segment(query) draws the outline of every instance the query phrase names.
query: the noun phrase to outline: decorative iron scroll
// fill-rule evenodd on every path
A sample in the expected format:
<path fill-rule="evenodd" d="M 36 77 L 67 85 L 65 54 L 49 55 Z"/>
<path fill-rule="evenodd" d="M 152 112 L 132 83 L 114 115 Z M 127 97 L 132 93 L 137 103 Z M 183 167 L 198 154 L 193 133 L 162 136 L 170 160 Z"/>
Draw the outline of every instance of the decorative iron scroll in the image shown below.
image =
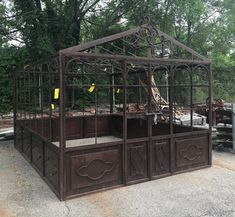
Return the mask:
<path fill-rule="evenodd" d="M 75 173 L 78 175 L 82 177 L 86 177 L 91 180 L 95 181 L 103 178 L 104 177 L 106 173 L 110 172 L 114 169 L 116 165 L 112 162 L 104 161 L 100 159 L 96 159 L 89 162 L 89 163 L 85 165 L 80 167 Z M 98 168 L 98 172 L 97 170 Z"/>
<path fill-rule="evenodd" d="M 183 148 L 180 152 L 180 155 L 181 157 L 190 161 L 193 161 L 200 157 L 202 154 L 202 148 L 195 145 L 191 145 L 187 146 L 184 150 Z"/>
<path fill-rule="evenodd" d="M 158 167 L 161 169 L 159 170 L 164 170 L 166 168 L 167 158 L 164 148 L 164 145 L 167 143 L 156 143 L 155 150 L 155 158 L 156 156 L 155 160 L 156 158 L 155 164 L 156 162 L 156 168 Z"/>
<path fill-rule="evenodd" d="M 143 152 L 144 147 L 132 147 L 130 151 L 131 153 L 130 152 L 131 158 L 131 175 L 134 176 L 139 175 L 143 175 L 144 173 L 144 164 L 143 153 L 142 155 L 141 151 Z"/>
<path fill-rule="evenodd" d="M 30 143 L 26 143 L 26 146 L 24 150 L 26 153 L 29 149 L 30 151 L 30 146 L 31 148 Z"/>

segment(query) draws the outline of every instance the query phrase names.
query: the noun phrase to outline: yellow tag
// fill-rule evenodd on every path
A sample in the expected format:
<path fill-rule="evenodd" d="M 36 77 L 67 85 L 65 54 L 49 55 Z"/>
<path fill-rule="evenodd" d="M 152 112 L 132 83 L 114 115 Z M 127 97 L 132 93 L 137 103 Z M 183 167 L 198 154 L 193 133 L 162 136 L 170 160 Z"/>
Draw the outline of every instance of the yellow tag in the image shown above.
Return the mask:
<path fill-rule="evenodd" d="M 148 30 L 146 29 L 145 31 L 147 35 L 148 31 Z"/>
<path fill-rule="evenodd" d="M 55 88 L 54 91 L 54 99 L 59 99 L 59 88 Z"/>
<path fill-rule="evenodd" d="M 116 92 L 117 93 L 121 92 L 120 91 L 119 87 Z"/>
<path fill-rule="evenodd" d="M 95 88 L 95 85 L 96 84 L 92 83 L 88 90 L 91 94 L 93 92 Z"/>
<path fill-rule="evenodd" d="M 54 104 L 51 104 L 51 109 L 54 110 L 55 108 Z"/>

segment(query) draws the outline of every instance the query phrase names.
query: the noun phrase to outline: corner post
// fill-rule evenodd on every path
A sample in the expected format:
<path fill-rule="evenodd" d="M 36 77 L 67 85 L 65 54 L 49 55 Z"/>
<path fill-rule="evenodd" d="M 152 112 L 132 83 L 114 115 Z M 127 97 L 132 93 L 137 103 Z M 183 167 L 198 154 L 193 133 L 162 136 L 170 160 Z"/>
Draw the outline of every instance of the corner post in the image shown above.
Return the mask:
<path fill-rule="evenodd" d="M 174 107 L 173 100 L 174 94 L 173 96 L 174 86 L 173 78 L 174 74 L 174 69 L 172 65 L 169 68 L 169 80 L 170 78 L 169 87 L 169 115 L 170 133 L 170 156 L 169 161 L 170 159 L 170 170 L 171 174 L 173 174 L 175 167 L 175 154 L 174 137 L 174 117 Z"/>
<path fill-rule="evenodd" d="M 123 181 L 124 185 L 127 185 L 127 151 L 128 151 L 127 146 L 127 111 L 126 113 L 127 107 L 127 74 L 126 61 L 124 60 L 122 61 L 123 71 L 123 157 Z"/>
<path fill-rule="evenodd" d="M 213 110 L 212 103 L 213 99 L 212 90 L 212 66 L 210 61 L 209 68 L 209 150 L 208 148 L 209 154 L 209 164 L 211 167 L 212 163 L 212 127 L 213 123 L 212 108 Z"/>
<path fill-rule="evenodd" d="M 16 81 L 17 77 L 16 72 L 14 69 L 13 74 L 14 89 L 13 92 L 13 112 L 14 114 L 13 119 L 14 135 L 14 146 L 16 146 L 16 137 L 15 139 L 16 133 L 15 135 L 16 129 L 16 115 L 17 111 L 16 106 L 17 105 L 16 100 L 16 91 L 17 85 L 16 83 L 17 79 Z"/>
<path fill-rule="evenodd" d="M 235 104 L 232 104 L 232 131 L 233 145 L 233 149 L 235 152 Z"/>
<path fill-rule="evenodd" d="M 59 156 L 59 196 L 61 201 L 63 201 L 65 198 L 65 181 L 64 174 L 65 176 L 64 169 L 64 153 L 66 140 L 65 139 L 65 101 L 64 103 L 65 97 L 64 83 L 65 69 L 65 57 L 61 51 L 59 53 L 59 67 L 60 87 L 60 104 L 59 108 L 60 126 L 60 137 Z"/>
<path fill-rule="evenodd" d="M 148 80 L 147 84 L 148 88 L 148 107 L 147 111 L 148 115 L 147 117 L 148 135 L 148 144 L 147 148 L 148 164 L 148 176 L 149 180 L 152 180 L 152 132 L 153 116 L 153 112 L 154 112 L 151 105 L 152 105 L 153 94 L 152 93 L 152 88 L 154 88 L 152 83 L 153 71 L 152 66 L 150 62 L 148 62 L 148 67 L 147 78 Z"/>
<path fill-rule="evenodd" d="M 148 134 L 147 154 L 148 158 L 148 163 L 147 161 L 148 167 L 148 176 L 149 180 L 152 180 L 152 142 L 152 130 L 153 118 L 152 113 L 153 115 L 152 106 L 153 95 L 152 91 L 153 85 L 152 80 L 154 75 L 153 74 L 153 69 L 151 64 L 149 60 L 148 62 L 148 68 L 147 77 L 148 95 L 148 114 L 147 118 Z M 147 50 L 147 56 L 149 59 L 152 58 L 152 48 L 151 44 L 149 44 Z M 150 114 L 152 115 L 149 115 Z"/>

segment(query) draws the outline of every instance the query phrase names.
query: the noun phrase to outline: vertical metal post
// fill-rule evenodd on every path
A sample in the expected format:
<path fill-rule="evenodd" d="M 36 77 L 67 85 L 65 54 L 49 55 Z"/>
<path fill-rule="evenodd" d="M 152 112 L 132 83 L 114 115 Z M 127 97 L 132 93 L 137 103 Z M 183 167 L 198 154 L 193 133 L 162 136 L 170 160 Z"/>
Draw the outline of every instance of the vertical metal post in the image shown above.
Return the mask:
<path fill-rule="evenodd" d="M 114 77 L 113 72 L 110 76 L 110 113 L 113 113 L 114 104 L 115 100 L 115 96 L 114 85 Z"/>
<path fill-rule="evenodd" d="M 152 179 L 152 132 L 153 116 L 151 115 L 150 117 L 150 114 L 147 118 L 148 130 L 148 152 L 147 150 L 148 154 L 148 176 L 151 181 Z M 148 63 L 148 72 L 147 76 L 148 82 L 148 113 L 152 113 L 153 112 L 151 107 L 152 103 L 153 96 L 152 91 L 152 84 L 153 86 L 152 79 L 153 75 L 151 63 Z M 150 44 L 147 49 L 147 56 L 148 58 L 152 58 L 152 48 Z"/>
<path fill-rule="evenodd" d="M 212 116 L 212 97 L 213 99 L 212 92 L 212 66 L 210 62 L 209 69 L 209 153 L 208 151 L 209 155 L 209 165 L 212 165 L 212 127 L 213 123 Z"/>
<path fill-rule="evenodd" d="M 141 87 L 142 89 L 141 84 L 141 82 L 140 73 L 138 78 L 139 92 L 139 103 L 141 106 L 142 102 L 142 92 Z"/>
<path fill-rule="evenodd" d="M 112 83 L 112 89 L 111 87 L 112 93 L 111 91 L 112 97 L 112 114 L 113 112 L 113 108 L 115 108 L 115 85 L 114 72 L 114 68 L 112 64 L 112 77 L 111 75 Z"/>
<path fill-rule="evenodd" d="M 194 110 L 193 103 L 193 77 L 192 79 L 193 73 L 193 67 L 191 64 L 190 69 L 190 121 L 191 131 L 193 131 L 193 124 L 194 126 L 193 117 L 193 108 Z"/>
<path fill-rule="evenodd" d="M 64 159 L 64 152 L 66 140 L 65 139 L 65 101 L 64 103 L 65 95 L 64 85 L 65 67 L 65 58 L 62 52 L 59 52 L 59 66 L 60 86 L 60 107 L 59 105 L 60 111 L 60 134 L 59 161 L 59 167 L 60 173 L 59 177 L 60 183 L 60 200 L 64 200 L 65 198 L 65 186 Z"/>
<path fill-rule="evenodd" d="M 97 144 L 98 130 L 98 107 L 97 92 L 97 88 L 95 88 L 95 144 Z M 93 76 L 95 74 L 94 82 L 96 86 L 97 84 L 97 59 L 95 58 L 94 72 Z"/>
<path fill-rule="evenodd" d="M 126 112 L 127 108 L 126 104 L 127 102 L 127 77 L 126 62 L 124 61 L 122 62 L 123 68 L 123 162 L 123 181 L 126 186 L 127 182 L 127 116 Z"/>
<path fill-rule="evenodd" d="M 141 94 L 140 79 L 140 74 L 139 72 L 136 76 L 135 74 L 135 81 L 138 86 L 137 89 L 137 96 L 138 94 L 137 105 L 140 106 L 141 104 Z"/>
<path fill-rule="evenodd" d="M 72 109 L 74 109 L 75 101 L 75 88 L 73 85 L 72 90 L 72 95 L 71 99 L 72 97 L 71 101 L 71 105 Z"/>
<path fill-rule="evenodd" d="M 33 80 L 34 80 L 33 82 L 34 86 L 33 84 L 34 92 L 34 98 L 33 96 L 34 102 L 34 110 L 33 115 L 34 115 L 33 119 L 34 118 L 33 122 L 34 130 L 37 131 L 37 127 L 36 126 L 37 122 L 36 118 L 37 120 L 36 107 L 37 109 L 36 102 L 37 89 L 36 80 L 36 74 L 35 70 L 36 70 L 34 66 L 33 73 Z"/>
<path fill-rule="evenodd" d="M 49 97 L 49 136 L 51 142 L 52 140 L 52 106 L 51 108 L 52 104 L 52 71 L 49 71 L 49 93 L 48 91 Z"/>
<path fill-rule="evenodd" d="M 25 121 L 23 123 L 25 127 L 26 123 L 26 106 L 27 98 L 26 94 L 27 90 L 26 81 L 26 72 L 24 72 L 23 77 L 24 75 L 23 87 L 22 88 L 24 97 L 23 106 L 24 118 L 23 118 Z"/>
<path fill-rule="evenodd" d="M 233 150 L 235 150 L 235 104 L 232 104 L 232 132 L 233 146 Z"/>
<path fill-rule="evenodd" d="M 33 93 L 32 89 L 33 85 L 32 78 L 32 72 L 28 72 L 29 80 L 29 86 L 30 84 L 29 89 L 30 89 L 29 102 L 29 115 L 28 113 L 29 117 L 29 128 L 32 129 L 32 120 L 31 111 L 32 111 L 31 109 L 33 105 L 33 97 L 32 93 Z"/>
<path fill-rule="evenodd" d="M 16 90 L 17 85 L 16 83 L 17 79 L 16 81 L 17 78 L 16 71 L 13 71 L 13 78 L 14 84 L 13 99 L 13 104 L 14 108 L 13 106 L 14 116 L 14 121 L 13 119 L 14 123 L 13 122 L 14 130 L 14 144 L 16 147 L 16 114 L 17 110 L 16 105 L 17 105 L 16 100 L 16 94 L 17 88 Z"/>
<path fill-rule="evenodd" d="M 175 161 L 174 152 L 175 154 L 174 139 L 173 135 L 174 133 L 174 129 L 173 122 L 174 114 L 173 99 L 174 101 L 173 93 L 174 89 L 173 76 L 174 76 L 173 67 L 174 66 L 170 65 L 169 74 L 170 72 L 169 79 L 170 77 L 169 92 L 169 115 L 170 133 L 170 166 L 170 172 L 173 173 L 174 169 Z"/>
<path fill-rule="evenodd" d="M 40 68 L 40 72 L 38 74 L 39 78 L 38 76 L 38 87 L 39 91 L 38 95 L 39 97 L 38 102 L 39 100 L 39 107 L 41 112 L 42 110 L 42 65 Z"/>
<path fill-rule="evenodd" d="M 44 136 L 44 127 L 43 112 L 43 74 L 42 69 L 43 69 L 41 65 L 40 69 L 39 78 L 39 100 L 40 106 L 41 126 L 41 135 Z"/>
<path fill-rule="evenodd" d="M 170 72 L 166 71 L 165 80 L 166 78 L 166 85 L 167 89 L 166 94 L 166 99 L 169 104 L 169 87 L 168 89 L 169 85 L 169 79 L 168 81 L 169 77 L 169 73 Z"/>
<path fill-rule="evenodd" d="M 148 132 L 148 176 L 151 181 L 152 178 L 152 132 L 153 116 L 153 112 L 151 107 L 153 95 L 152 92 L 152 76 L 153 76 L 151 64 L 149 62 L 148 64 L 148 74 L 147 72 L 148 80 L 148 113 L 150 114 L 152 114 L 147 116 Z"/>

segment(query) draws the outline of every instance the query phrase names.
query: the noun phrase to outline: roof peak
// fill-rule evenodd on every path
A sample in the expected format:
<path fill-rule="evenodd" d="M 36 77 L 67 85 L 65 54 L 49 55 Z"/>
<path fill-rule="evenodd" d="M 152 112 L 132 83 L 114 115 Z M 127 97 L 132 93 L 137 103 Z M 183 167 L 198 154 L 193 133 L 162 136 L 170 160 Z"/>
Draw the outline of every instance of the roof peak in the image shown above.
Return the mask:
<path fill-rule="evenodd" d="M 136 28 L 129 30 L 105 37 L 89 42 L 84 43 L 65 49 L 61 50 L 62 53 L 67 54 L 79 52 L 93 53 L 126 55 L 143 57 L 160 58 L 166 58 L 170 59 L 172 58 L 196 60 L 209 60 L 192 49 L 180 42 L 176 40 L 172 37 L 158 29 L 153 23 L 149 16 L 145 16 L 143 20 L 142 25 Z"/>

